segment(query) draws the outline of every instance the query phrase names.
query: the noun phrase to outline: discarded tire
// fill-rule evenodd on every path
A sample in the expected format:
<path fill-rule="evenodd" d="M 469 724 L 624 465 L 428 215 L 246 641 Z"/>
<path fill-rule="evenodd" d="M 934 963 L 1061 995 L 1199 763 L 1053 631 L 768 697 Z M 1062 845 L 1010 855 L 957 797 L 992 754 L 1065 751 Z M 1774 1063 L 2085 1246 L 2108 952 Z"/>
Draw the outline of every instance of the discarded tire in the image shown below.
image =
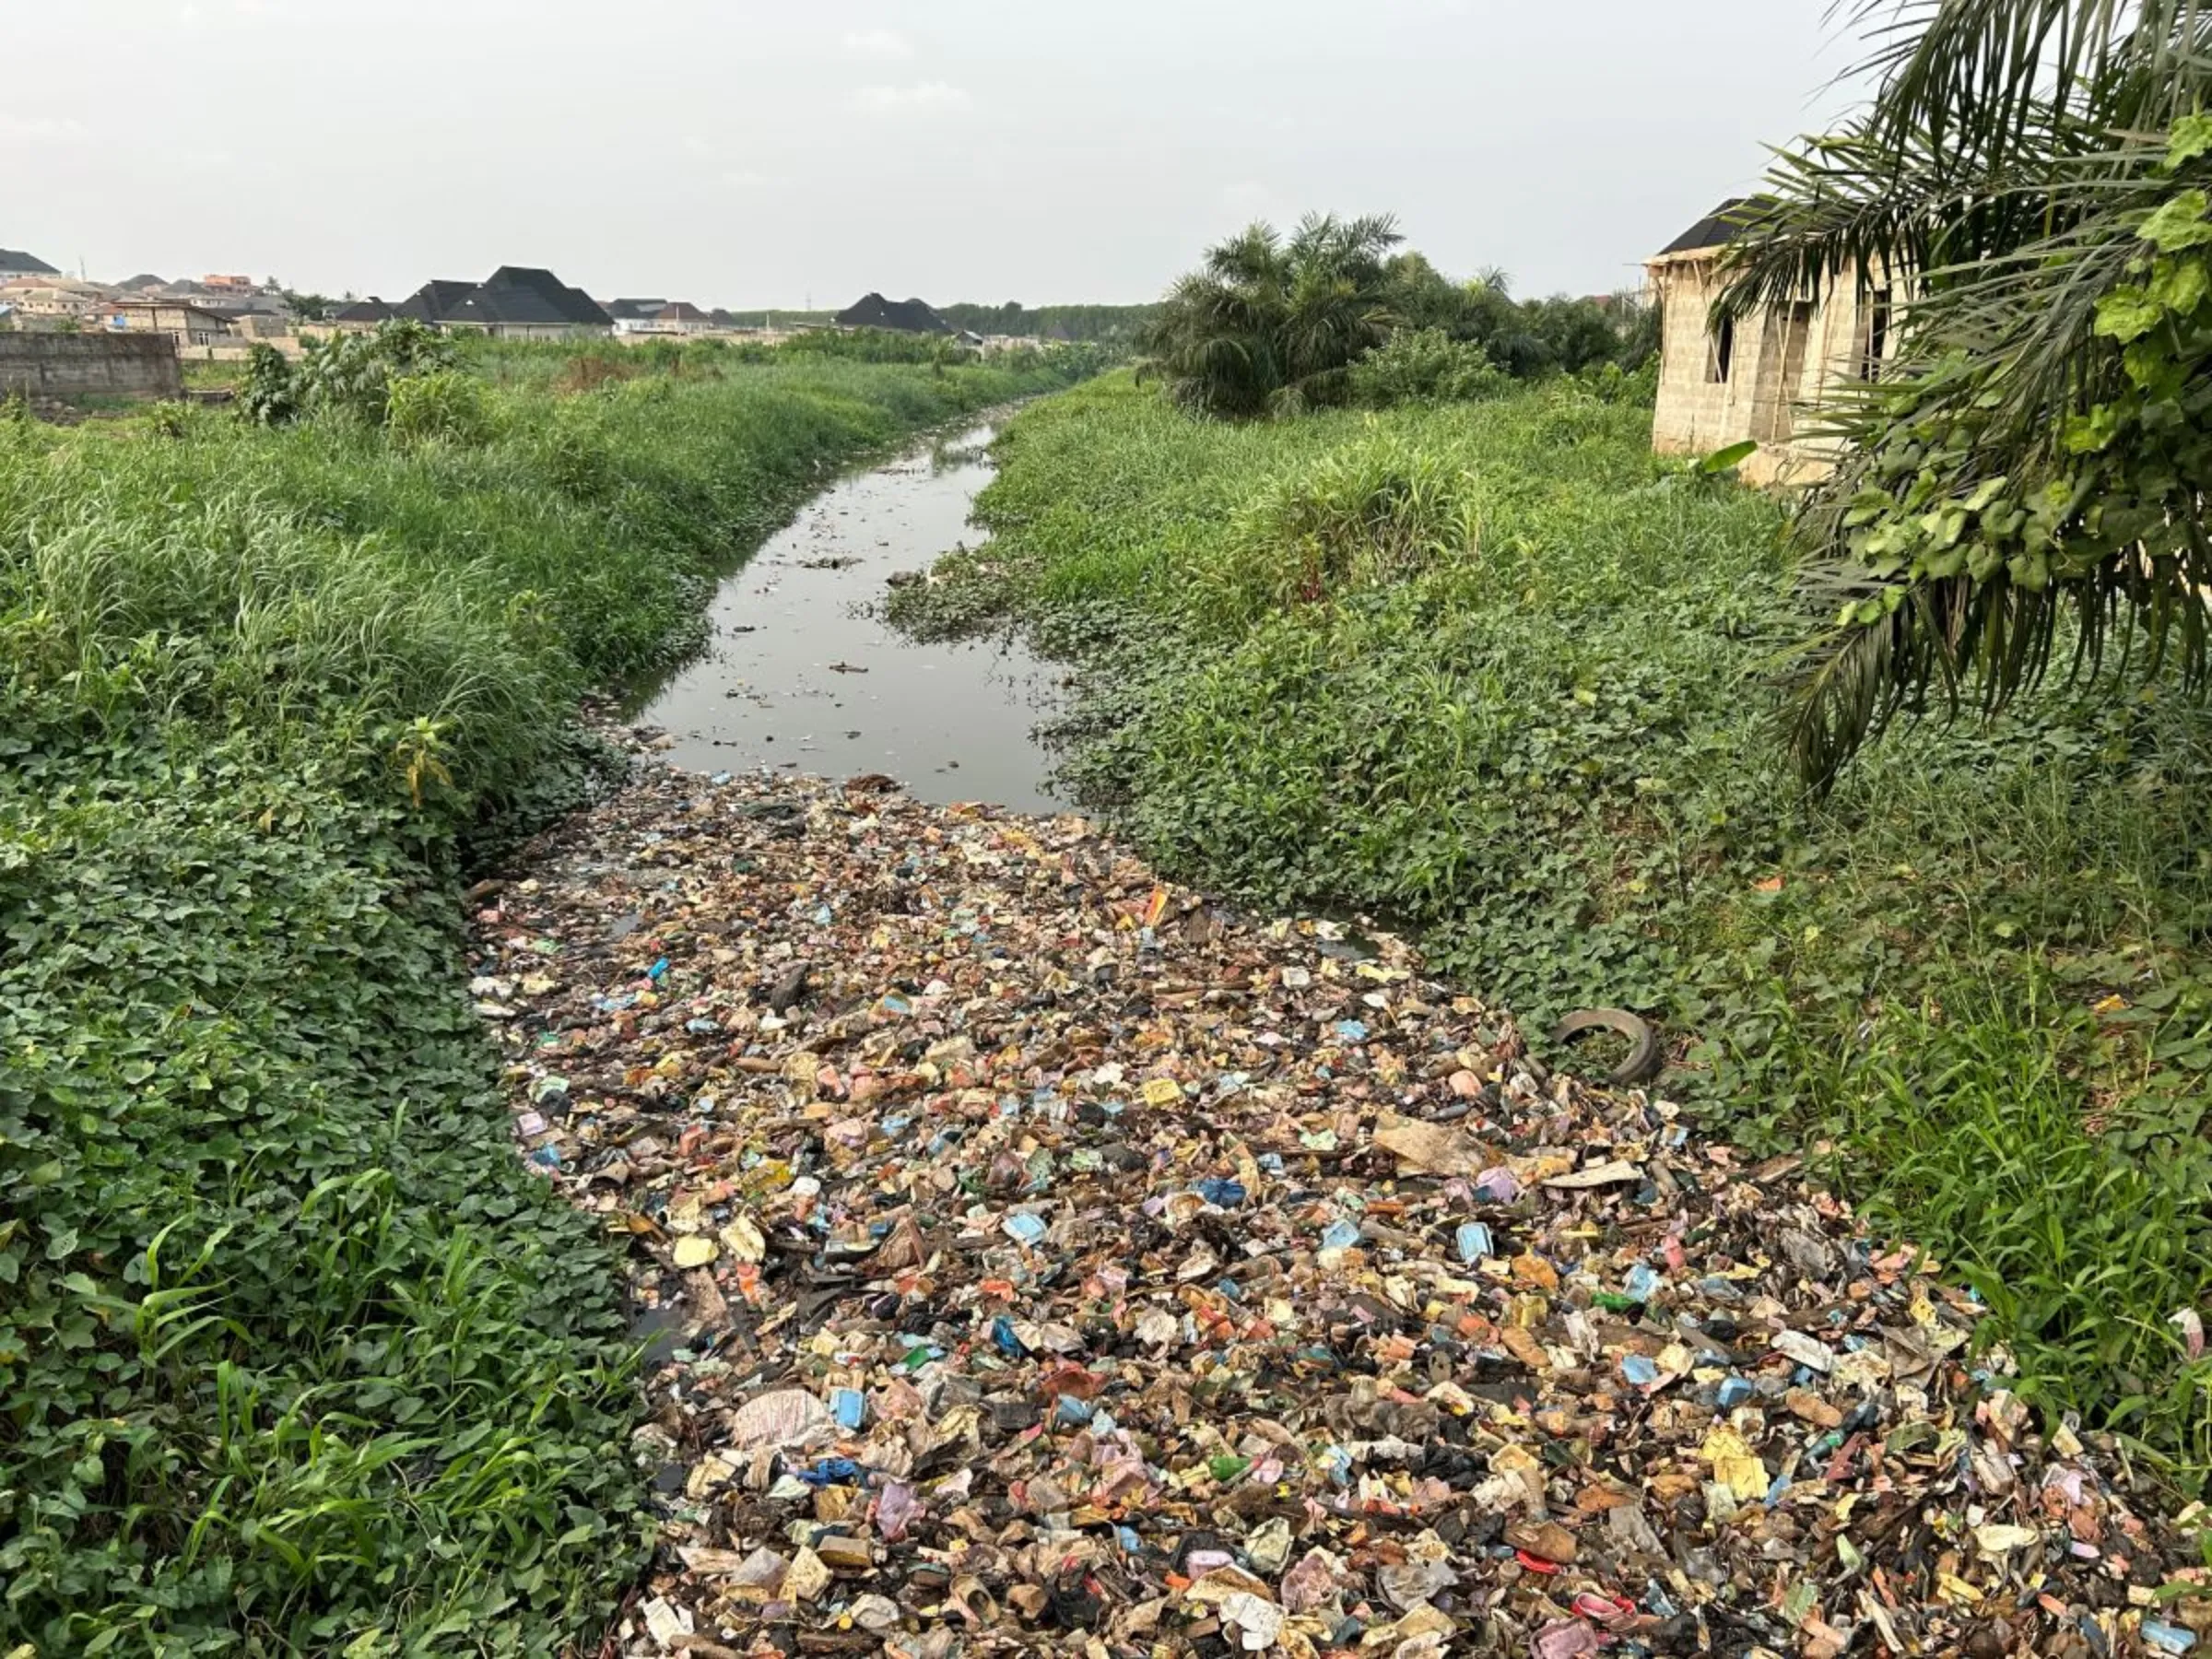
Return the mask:
<path fill-rule="evenodd" d="M 1606 1076 L 1609 1083 L 1626 1088 L 1647 1081 L 1659 1071 L 1662 1059 L 1657 1035 L 1649 1023 L 1632 1013 L 1618 1008 L 1576 1009 L 1560 1021 L 1551 1035 L 1554 1044 L 1563 1044 L 1579 1036 L 1594 1030 L 1610 1030 L 1629 1039 L 1633 1046 L 1629 1055 Z"/>

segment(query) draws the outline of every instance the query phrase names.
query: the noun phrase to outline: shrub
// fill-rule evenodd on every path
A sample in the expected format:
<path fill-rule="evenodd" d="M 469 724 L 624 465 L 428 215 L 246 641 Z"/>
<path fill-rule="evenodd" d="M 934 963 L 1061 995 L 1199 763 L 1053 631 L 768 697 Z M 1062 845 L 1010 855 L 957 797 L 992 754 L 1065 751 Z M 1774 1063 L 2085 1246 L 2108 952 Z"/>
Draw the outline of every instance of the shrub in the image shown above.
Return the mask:
<path fill-rule="evenodd" d="M 453 340 L 410 319 L 385 324 L 372 335 L 334 335 L 309 341 L 291 377 L 298 414 L 371 426 L 382 426 L 389 418 L 391 385 L 396 378 L 457 370 L 459 350 Z"/>
<path fill-rule="evenodd" d="M 1410 575 L 1471 538 L 1467 477 L 1433 453 L 1387 438 L 1373 438 L 1284 471 L 1265 481 L 1236 514 L 1224 553 L 1205 570 L 1203 606 L 1218 618 L 1250 617 L 1263 610 L 1326 600 Z"/>
<path fill-rule="evenodd" d="M 464 447 L 481 447 L 493 440 L 497 422 L 491 394 L 478 379 L 461 371 L 442 369 L 429 373 L 401 376 L 390 382 L 387 403 L 387 427 L 394 441 L 408 443 L 440 441 Z"/>
<path fill-rule="evenodd" d="M 1605 362 L 1584 371 L 1577 377 L 1579 383 L 1604 402 L 1651 408 L 1655 404 L 1659 364 L 1657 356 L 1648 356 L 1634 369 L 1624 369 L 1618 362 Z"/>
<path fill-rule="evenodd" d="M 283 425 L 295 418 L 300 413 L 299 394 L 292 365 L 280 351 L 262 342 L 250 347 L 246 373 L 239 390 L 238 407 L 242 418 L 264 426 Z"/>
<path fill-rule="evenodd" d="M 1401 331 L 1351 367 L 1352 400 L 1363 407 L 1379 409 L 1411 404 L 1477 401 L 1507 395 L 1516 385 L 1512 376 L 1492 363 L 1478 342 L 1455 340 L 1439 328 Z"/>

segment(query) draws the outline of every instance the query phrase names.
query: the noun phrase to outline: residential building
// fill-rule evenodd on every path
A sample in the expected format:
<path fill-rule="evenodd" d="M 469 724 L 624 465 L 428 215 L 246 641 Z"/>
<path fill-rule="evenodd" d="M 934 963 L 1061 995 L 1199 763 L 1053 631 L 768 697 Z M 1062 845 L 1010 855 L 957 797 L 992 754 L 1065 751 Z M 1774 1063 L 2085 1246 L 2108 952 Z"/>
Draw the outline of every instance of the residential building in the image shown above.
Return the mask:
<path fill-rule="evenodd" d="M 451 279 L 432 279 L 394 308 L 395 315 L 434 326 L 441 326 L 447 317 L 478 286 L 474 283 Z"/>
<path fill-rule="evenodd" d="M 653 321 L 674 333 L 682 335 L 692 335 L 712 332 L 716 326 L 713 318 L 700 308 L 688 301 L 669 303 L 654 313 Z"/>
<path fill-rule="evenodd" d="M 1889 354 L 1895 284 L 1863 285 L 1848 276 L 1735 320 L 1714 318 L 1712 308 L 1726 288 L 1721 255 L 1740 234 L 1747 199 L 1734 197 L 1698 221 L 1646 263 L 1652 288 L 1662 309 L 1660 372 L 1653 425 L 1653 447 L 1661 453 L 1705 454 L 1750 440 L 1759 446 L 1739 467 L 1746 480 L 1760 485 L 1811 483 L 1830 471 L 1834 459 L 1830 442 L 1806 430 L 1806 418 L 1839 383 L 1872 377 Z"/>
<path fill-rule="evenodd" d="M 211 346 L 229 341 L 235 335 L 229 320 L 211 310 L 186 301 L 159 300 L 112 300 L 102 306 L 99 318 L 111 331 L 166 333 L 182 347 Z"/>
<path fill-rule="evenodd" d="M 56 268 L 27 252 L 0 248 L 0 284 L 18 278 L 53 276 L 60 275 Z"/>
<path fill-rule="evenodd" d="M 272 341 L 291 336 L 295 332 L 295 323 L 288 313 L 252 310 L 234 312 L 229 307 L 210 307 L 215 315 L 224 318 L 229 324 L 233 336 L 248 340 Z"/>
<path fill-rule="evenodd" d="M 917 334 L 949 335 L 955 332 L 950 324 L 924 301 L 916 298 L 899 302 L 887 300 L 882 294 L 871 292 L 833 319 L 837 326 L 846 328 L 869 328 Z"/>
<path fill-rule="evenodd" d="M 535 267 L 503 266 L 480 284 L 434 279 L 396 308 L 399 314 L 444 329 L 465 329 L 500 338 L 555 339 L 608 332 L 613 323 L 607 312 L 587 295 L 560 282 L 550 271 Z"/>
<path fill-rule="evenodd" d="M 91 318 L 100 311 L 110 291 L 100 286 L 56 276 L 46 277 L 21 276 L 0 284 L 0 298 L 5 298 L 18 321 L 29 325 L 48 326 Z"/>
<path fill-rule="evenodd" d="M 341 333 L 359 333 L 371 332 L 401 315 L 400 308 L 371 295 L 367 299 L 345 304 L 331 315 L 329 326 Z"/>

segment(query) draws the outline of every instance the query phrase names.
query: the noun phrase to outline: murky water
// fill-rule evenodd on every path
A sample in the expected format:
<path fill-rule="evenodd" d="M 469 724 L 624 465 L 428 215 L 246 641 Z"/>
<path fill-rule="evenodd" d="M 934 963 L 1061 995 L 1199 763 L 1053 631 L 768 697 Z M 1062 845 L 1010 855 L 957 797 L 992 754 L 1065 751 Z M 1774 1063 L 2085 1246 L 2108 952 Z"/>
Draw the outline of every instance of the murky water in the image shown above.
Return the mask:
<path fill-rule="evenodd" d="M 875 614 L 893 572 L 924 569 L 945 552 L 979 536 L 967 521 L 974 496 L 994 476 L 985 450 L 994 429 L 983 425 L 833 486 L 722 585 L 711 611 L 712 648 L 645 702 L 637 717 L 671 734 L 677 763 L 711 772 L 765 767 L 838 778 L 874 772 L 897 778 L 918 798 L 936 802 L 980 800 L 1033 812 L 1068 809 L 1044 788 L 1051 761 L 1030 735 L 1056 708 L 1058 673 L 1008 641 L 919 644 L 893 631 Z"/>

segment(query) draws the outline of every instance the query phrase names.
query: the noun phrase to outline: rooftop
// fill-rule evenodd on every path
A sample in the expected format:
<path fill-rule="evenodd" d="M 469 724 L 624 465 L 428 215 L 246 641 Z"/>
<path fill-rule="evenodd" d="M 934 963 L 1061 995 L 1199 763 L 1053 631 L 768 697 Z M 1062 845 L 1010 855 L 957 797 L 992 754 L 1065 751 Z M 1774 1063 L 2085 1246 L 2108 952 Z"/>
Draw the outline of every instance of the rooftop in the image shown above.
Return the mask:
<path fill-rule="evenodd" d="M 333 314 L 333 321 L 343 323 L 380 323 L 394 319 L 400 314 L 399 308 L 374 296 L 344 306 Z"/>
<path fill-rule="evenodd" d="M 465 288 L 438 313 L 424 320 L 485 326 L 502 324 L 591 326 L 606 327 L 612 322 L 606 312 L 583 292 L 561 283 L 548 269 L 503 265 L 483 283 L 476 285 L 430 284 L 418 299 L 434 289 Z M 412 315 L 413 300 L 402 310 Z"/>
<path fill-rule="evenodd" d="M 432 279 L 395 308 L 395 315 L 430 324 L 441 322 L 477 286 L 469 282 L 452 279 Z"/>
<path fill-rule="evenodd" d="M 875 328 L 901 332 L 947 335 L 955 332 L 949 324 L 922 300 L 911 298 L 903 302 L 888 301 L 882 294 L 871 292 L 834 319 L 839 327 Z"/>
<path fill-rule="evenodd" d="M 1653 256 L 1661 258 L 1725 246 L 1743 234 L 1748 216 L 1744 210 L 1757 206 L 1755 197 L 1727 198 L 1710 213 L 1701 218 Z"/>

